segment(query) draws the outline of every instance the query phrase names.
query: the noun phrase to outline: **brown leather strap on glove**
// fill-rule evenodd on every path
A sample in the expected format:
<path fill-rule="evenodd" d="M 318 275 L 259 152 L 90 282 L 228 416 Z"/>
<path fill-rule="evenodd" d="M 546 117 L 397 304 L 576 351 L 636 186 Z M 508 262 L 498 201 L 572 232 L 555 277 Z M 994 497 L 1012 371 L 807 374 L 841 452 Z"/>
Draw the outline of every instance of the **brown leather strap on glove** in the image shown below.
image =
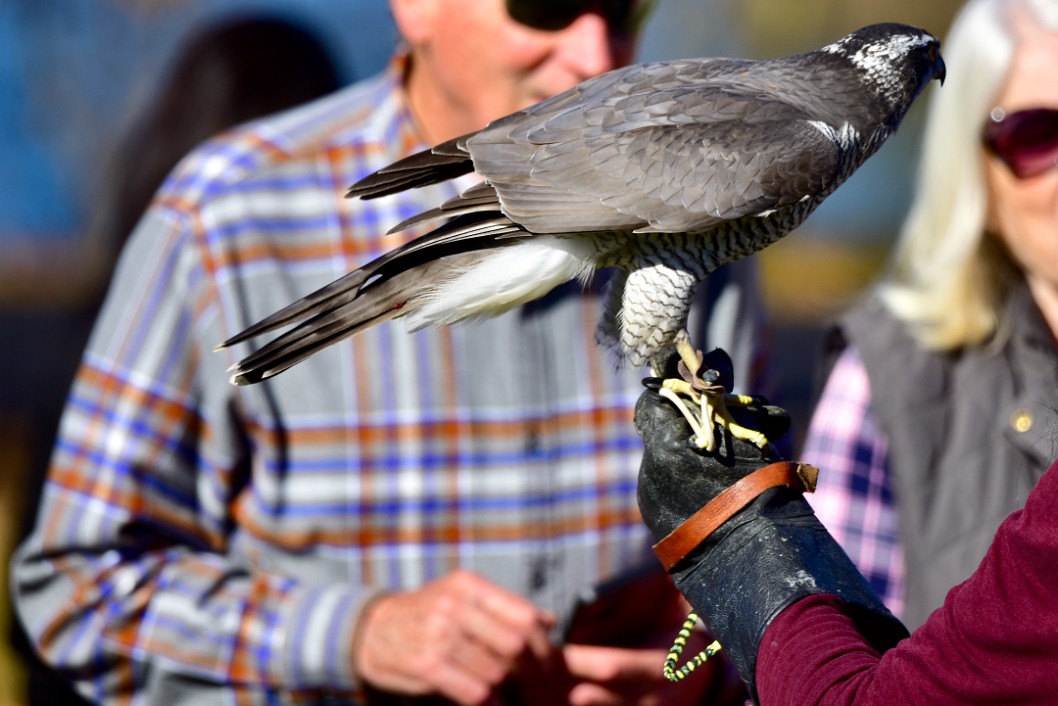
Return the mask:
<path fill-rule="evenodd" d="M 653 546 L 654 551 L 668 572 L 690 552 L 734 515 L 767 489 L 782 486 L 798 492 L 814 492 L 819 469 L 811 465 L 784 461 L 779 461 L 760 468 L 730 486 L 681 524 L 664 538 Z"/>

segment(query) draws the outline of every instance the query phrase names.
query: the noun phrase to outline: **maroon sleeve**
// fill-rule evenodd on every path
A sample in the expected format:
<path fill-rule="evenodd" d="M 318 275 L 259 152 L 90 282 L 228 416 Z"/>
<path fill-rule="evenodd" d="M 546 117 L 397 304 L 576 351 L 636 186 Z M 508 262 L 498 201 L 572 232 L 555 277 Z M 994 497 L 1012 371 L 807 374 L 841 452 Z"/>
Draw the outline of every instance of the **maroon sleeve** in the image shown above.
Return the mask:
<path fill-rule="evenodd" d="M 759 649 L 756 678 L 761 705 L 808 704 L 874 706 L 908 704 L 1053 704 L 1058 702 L 1058 462 L 1045 473 L 1029 497 L 1025 509 L 1012 514 L 1002 523 L 982 564 L 968 580 L 951 590 L 945 601 L 913 635 L 880 657 L 863 636 L 871 626 L 856 623 L 841 600 L 827 595 L 804 598 L 781 613 L 767 629 Z"/>

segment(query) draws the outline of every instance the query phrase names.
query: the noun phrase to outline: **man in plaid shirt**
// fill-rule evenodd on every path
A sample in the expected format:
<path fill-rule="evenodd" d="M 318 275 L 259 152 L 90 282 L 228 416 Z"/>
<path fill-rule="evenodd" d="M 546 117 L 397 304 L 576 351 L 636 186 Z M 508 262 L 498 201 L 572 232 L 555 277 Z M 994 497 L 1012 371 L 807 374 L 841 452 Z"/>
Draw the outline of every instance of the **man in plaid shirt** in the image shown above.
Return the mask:
<path fill-rule="evenodd" d="M 267 383 L 240 389 L 227 384 L 226 368 L 248 349 L 214 353 L 213 347 L 247 325 L 422 232 L 383 235 L 390 226 L 455 194 L 463 184 L 441 184 L 369 203 L 343 200 L 344 188 L 378 168 L 631 59 L 635 2 L 588 3 L 562 26 L 526 26 L 513 17 L 527 8 L 513 0 L 392 0 L 393 12 L 410 49 L 381 76 L 295 110 L 242 127 L 193 151 L 168 179 L 131 238 L 67 404 L 36 529 L 12 563 L 17 609 L 42 655 L 87 696 L 101 702 L 225 704 L 359 702 L 365 688 L 411 695 L 436 694 L 463 704 L 498 703 L 513 693 L 522 701 L 594 703 L 618 697 L 630 701 L 659 685 L 663 651 L 551 645 L 553 627 L 566 619 L 580 589 L 655 564 L 636 507 L 634 490 L 641 446 L 631 420 L 643 370 L 618 370 L 592 340 L 601 305 L 599 293 L 565 286 L 539 302 L 480 325 L 407 334 L 399 323 L 383 325 L 336 345 Z M 698 342 L 732 351 L 740 371 L 754 368 L 760 319 L 748 263 L 713 277 L 713 307 L 696 332 Z M 677 596 L 665 586 L 632 604 L 664 633 L 679 623 Z M 620 636 L 623 645 L 645 644 L 646 634 Z"/>

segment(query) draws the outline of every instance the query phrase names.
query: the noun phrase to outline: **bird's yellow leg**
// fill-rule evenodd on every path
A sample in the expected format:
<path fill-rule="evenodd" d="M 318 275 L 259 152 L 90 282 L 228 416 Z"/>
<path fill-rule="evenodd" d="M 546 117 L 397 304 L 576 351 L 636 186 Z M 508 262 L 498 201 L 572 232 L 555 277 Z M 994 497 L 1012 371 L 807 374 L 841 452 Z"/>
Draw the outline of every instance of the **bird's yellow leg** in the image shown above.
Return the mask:
<path fill-rule="evenodd" d="M 694 348 L 686 331 L 680 331 L 674 341 L 674 346 L 683 365 L 681 372 L 685 379 L 677 378 L 667 378 L 663 380 L 660 394 L 673 402 L 688 421 L 694 433 L 692 440 L 698 448 L 714 452 L 717 446 L 713 425 L 718 424 L 725 428 L 734 436 L 762 448 L 767 445 L 768 440 L 762 433 L 744 427 L 735 422 L 728 410 L 728 406 L 746 406 L 755 402 L 754 398 L 744 395 L 727 394 L 721 385 L 707 383 L 700 377 L 703 355 Z M 700 411 L 691 409 L 681 398 L 687 398 L 700 407 Z"/>
<path fill-rule="evenodd" d="M 663 380 L 659 393 L 663 397 L 670 400 L 687 420 L 693 431 L 692 440 L 698 448 L 708 451 L 716 451 L 716 442 L 712 424 L 718 424 L 726 429 L 734 436 L 762 448 L 769 442 L 761 432 L 743 427 L 733 420 L 727 406 L 745 406 L 754 402 L 751 396 L 699 392 L 693 389 L 690 384 L 681 379 L 669 378 Z M 701 411 L 689 407 L 682 398 L 686 398 L 700 405 Z"/>
<path fill-rule="evenodd" d="M 707 415 L 706 396 L 697 392 L 684 380 L 672 378 L 663 379 L 659 395 L 670 400 L 687 420 L 693 431 L 692 439 L 698 447 L 711 451 L 715 450 L 716 444 L 711 418 Z M 699 414 L 686 405 L 681 396 L 696 402 L 700 396 L 703 409 Z"/>
<path fill-rule="evenodd" d="M 732 404 L 736 406 L 745 406 L 754 402 L 752 397 L 741 395 L 724 395 L 722 404 L 718 406 L 718 414 L 716 421 L 724 427 L 735 437 L 762 448 L 768 444 L 768 440 L 763 433 L 741 426 L 733 419 L 728 411 L 727 406 Z"/>
<path fill-rule="evenodd" d="M 693 345 L 690 341 L 689 334 L 684 330 L 680 330 L 674 340 L 674 346 L 680 358 L 688 370 L 696 375 L 702 365 L 703 356 Z"/>

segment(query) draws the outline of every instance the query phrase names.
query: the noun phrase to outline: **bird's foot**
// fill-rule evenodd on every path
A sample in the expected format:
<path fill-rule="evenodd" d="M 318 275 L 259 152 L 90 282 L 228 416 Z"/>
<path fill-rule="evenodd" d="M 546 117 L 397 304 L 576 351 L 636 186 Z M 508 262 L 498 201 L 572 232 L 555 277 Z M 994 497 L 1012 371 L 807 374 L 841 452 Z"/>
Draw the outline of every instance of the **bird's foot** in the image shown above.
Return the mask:
<path fill-rule="evenodd" d="M 752 397 L 728 393 L 722 381 L 724 375 L 705 364 L 705 356 L 701 351 L 694 348 L 686 331 L 680 331 L 675 340 L 675 347 L 679 357 L 677 368 L 679 378 L 672 377 L 660 379 L 659 394 L 674 403 L 693 429 L 692 442 L 699 448 L 711 452 L 716 450 L 717 445 L 714 425 L 719 424 L 733 436 L 763 448 L 768 444 L 768 440 L 763 433 L 739 425 L 731 416 L 728 407 L 748 406 L 759 401 Z"/>

